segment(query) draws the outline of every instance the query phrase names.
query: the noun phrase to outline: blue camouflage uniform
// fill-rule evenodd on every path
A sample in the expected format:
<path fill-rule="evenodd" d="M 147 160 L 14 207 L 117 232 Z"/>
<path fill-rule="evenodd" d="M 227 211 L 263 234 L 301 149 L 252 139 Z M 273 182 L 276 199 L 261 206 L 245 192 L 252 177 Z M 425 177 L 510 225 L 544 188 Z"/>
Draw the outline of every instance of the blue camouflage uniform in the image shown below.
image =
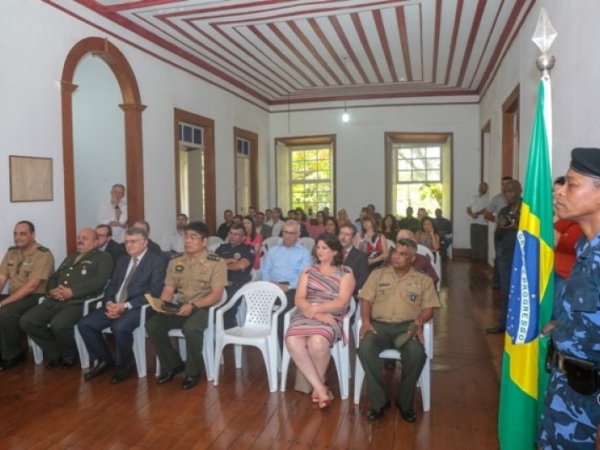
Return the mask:
<path fill-rule="evenodd" d="M 595 363 L 596 369 L 600 369 L 600 232 L 589 243 L 583 235 L 576 246 L 577 260 L 572 270 L 572 274 L 562 291 L 560 309 L 556 326 L 552 334 L 557 351 L 564 355 L 571 356 Z M 584 395 L 577 392 L 569 386 L 566 375 L 555 367 L 552 372 L 546 395 L 544 410 L 542 416 L 538 443 L 542 449 L 593 449 L 595 445 L 595 438 L 600 420 L 600 389 L 590 395 Z"/>

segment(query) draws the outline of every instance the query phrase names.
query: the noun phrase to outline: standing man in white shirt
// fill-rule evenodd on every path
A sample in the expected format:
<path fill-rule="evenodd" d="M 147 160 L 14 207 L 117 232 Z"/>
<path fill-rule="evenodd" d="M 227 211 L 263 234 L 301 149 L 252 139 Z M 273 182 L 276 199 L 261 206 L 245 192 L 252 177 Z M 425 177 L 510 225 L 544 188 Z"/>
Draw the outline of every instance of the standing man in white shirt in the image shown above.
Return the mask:
<path fill-rule="evenodd" d="M 484 214 L 489 202 L 488 189 L 488 183 L 481 182 L 478 189 L 478 193 L 472 197 L 466 209 L 467 214 L 472 218 L 470 229 L 471 257 L 472 260 L 487 262 L 488 254 L 488 224 Z"/>
<path fill-rule="evenodd" d="M 123 184 L 116 184 L 112 186 L 111 193 L 111 197 L 110 201 L 101 204 L 98 210 L 97 217 L 98 223 L 108 225 L 112 228 L 112 239 L 118 243 L 123 243 L 124 239 L 124 232 L 127 225 L 128 216 L 127 211 L 127 204 L 125 200 L 123 200 L 125 195 L 125 188 Z"/>

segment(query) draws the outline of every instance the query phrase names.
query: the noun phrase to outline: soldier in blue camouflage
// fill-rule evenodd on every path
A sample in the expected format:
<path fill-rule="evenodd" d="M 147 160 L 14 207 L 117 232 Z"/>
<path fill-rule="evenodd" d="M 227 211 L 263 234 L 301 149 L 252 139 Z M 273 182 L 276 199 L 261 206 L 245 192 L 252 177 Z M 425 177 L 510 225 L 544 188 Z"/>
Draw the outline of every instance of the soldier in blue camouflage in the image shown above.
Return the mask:
<path fill-rule="evenodd" d="M 600 148 L 575 148 L 572 153 L 571 165 L 566 175 L 566 184 L 555 191 L 554 200 L 558 218 L 576 220 L 584 232 L 576 246 L 577 258 L 570 277 L 560 296 L 561 306 L 556 322 L 544 328 L 544 333 L 551 331 L 557 351 L 545 400 L 545 405 L 541 421 L 538 443 L 541 449 L 590 449 L 599 448 L 598 428 L 600 421 Z"/>

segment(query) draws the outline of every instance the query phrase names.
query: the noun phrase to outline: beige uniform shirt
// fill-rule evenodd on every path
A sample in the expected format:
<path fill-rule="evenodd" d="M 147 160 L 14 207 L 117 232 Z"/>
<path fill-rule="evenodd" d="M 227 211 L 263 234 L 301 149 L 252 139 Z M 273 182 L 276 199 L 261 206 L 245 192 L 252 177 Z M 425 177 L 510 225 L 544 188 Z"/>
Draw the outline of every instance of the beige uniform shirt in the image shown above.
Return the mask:
<path fill-rule="evenodd" d="M 6 276 L 9 281 L 9 295 L 13 294 L 31 279 L 39 279 L 41 281 L 38 287 L 33 293 L 36 294 L 45 294 L 47 282 L 54 271 L 54 258 L 50 250 L 34 242 L 24 253 L 18 247 L 10 247 L 7 252 L 0 265 L 0 275 Z"/>
<path fill-rule="evenodd" d="M 440 307 L 440 302 L 432 280 L 427 274 L 420 273 L 413 268 L 404 276 L 400 279 L 393 268 L 389 266 L 372 272 L 365 283 L 359 294 L 361 299 L 372 303 L 372 311 L 371 316 L 373 320 L 384 322 L 396 323 L 415 320 L 423 309 Z"/>
<path fill-rule="evenodd" d="M 178 290 L 179 297 L 178 302 L 183 304 L 203 298 L 211 292 L 215 287 L 223 287 L 227 285 L 227 268 L 223 259 L 216 254 L 205 250 L 202 254 L 194 258 L 186 254 L 173 257 L 169 262 L 165 281 L 165 285 L 172 287 Z"/>

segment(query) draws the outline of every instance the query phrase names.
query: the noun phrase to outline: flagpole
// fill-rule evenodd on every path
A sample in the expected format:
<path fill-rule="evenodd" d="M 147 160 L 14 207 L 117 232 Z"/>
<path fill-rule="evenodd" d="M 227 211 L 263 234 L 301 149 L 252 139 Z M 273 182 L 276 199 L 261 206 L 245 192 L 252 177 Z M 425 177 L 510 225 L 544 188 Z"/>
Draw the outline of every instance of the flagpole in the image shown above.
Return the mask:
<path fill-rule="evenodd" d="M 548 51 L 557 34 L 542 6 L 534 35 L 532 39 L 542 52 L 535 62 L 541 73 L 536 111 L 532 126 L 531 140 L 526 171 L 517 238 L 512 266 L 499 407 L 498 437 L 501 450 L 530 450 L 535 447 L 538 424 L 548 379 L 545 369 L 547 338 L 540 338 L 540 330 L 551 318 L 553 298 L 553 262 L 552 179 L 550 166 L 552 145 L 550 72 L 555 63 L 555 57 Z"/>

